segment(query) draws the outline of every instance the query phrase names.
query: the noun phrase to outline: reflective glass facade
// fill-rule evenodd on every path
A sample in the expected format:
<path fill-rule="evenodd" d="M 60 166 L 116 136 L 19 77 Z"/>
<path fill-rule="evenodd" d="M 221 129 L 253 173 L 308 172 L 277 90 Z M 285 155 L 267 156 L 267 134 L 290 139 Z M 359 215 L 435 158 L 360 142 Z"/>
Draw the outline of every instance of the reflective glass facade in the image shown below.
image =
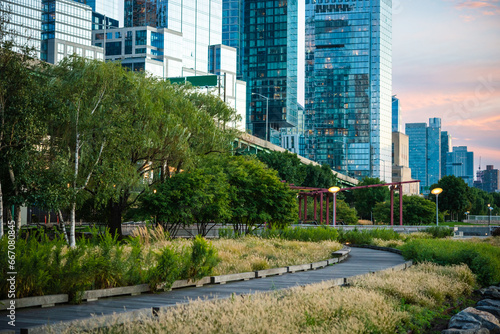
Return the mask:
<path fill-rule="evenodd" d="M 401 107 L 400 100 L 394 95 L 392 98 L 392 132 L 401 132 L 403 131 L 401 114 Z"/>
<path fill-rule="evenodd" d="M 441 118 L 430 118 L 429 121 L 429 126 L 427 129 L 427 185 L 430 186 L 438 182 L 441 177 Z"/>
<path fill-rule="evenodd" d="M 327 164 L 336 171 L 358 178 L 366 176 L 379 177 L 389 183 L 392 178 L 392 43 L 392 2 L 388 0 L 355 1 L 349 0 L 340 2 L 328 0 L 322 1 L 306 0 L 305 43 L 305 106 L 306 157 L 317 162 Z"/>
<path fill-rule="evenodd" d="M 447 153 L 451 151 L 452 145 L 452 138 L 450 134 L 449 135 L 447 131 L 442 131 L 441 134 L 441 177 L 443 177 L 447 175 L 446 167 L 447 163 Z"/>
<path fill-rule="evenodd" d="M 92 11 L 90 7 L 68 0 L 43 0 L 42 31 L 42 40 L 55 39 L 63 40 L 73 43 L 89 46 L 91 45 L 91 31 Z"/>
<path fill-rule="evenodd" d="M 124 14 L 124 0 L 85 0 L 83 1 L 78 1 L 84 3 L 91 7 L 93 11 L 105 16 L 108 18 L 111 18 L 117 21 L 119 26 L 123 26 Z"/>
<path fill-rule="evenodd" d="M 407 123 L 405 131 L 409 138 L 409 165 L 411 172 L 412 179 L 420 180 L 421 193 L 423 193 L 427 186 L 427 123 Z"/>
<path fill-rule="evenodd" d="M 125 0 L 125 27 L 130 27 L 149 26 L 159 28 L 166 28 L 183 33 L 183 63 L 185 67 L 198 71 L 205 72 L 208 70 L 208 45 L 222 44 L 222 0 Z"/>
<path fill-rule="evenodd" d="M 42 26 L 42 0 L 26 0 L 22 1 L 12 0 L 2 0 L 0 10 L 9 14 L 7 18 L 8 22 L 6 23 L 5 28 L 9 33 L 8 38 L 13 38 L 15 44 L 21 46 L 27 46 L 35 49 L 38 55 L 40 54 L 41 30 Z"/>
<path fill-rule="evenodd" d="M 247 125 L 252 134 L 265 139 L 267 131 L 269 139 L 274 138 L 274 142 L 279 143 L 279 129 L 297 126 L 297 35 L 298 13 L 297 0 L 281 1 L 246 0 L 240 1 L 224 0 L 223 37 L 223 44 L 237 48 L 238 52 L 238 77 L 247 82 Z M 266 119 L 268 127 L 266 132 Z"/>
<path fill-rule="evenodd" d="M 458 147 L 453 147 L 453 151 L 447 153 L 447 175 L 453 175 L 457 177 L 462 178 L 469 187 L 473 186 L 474 169 L 473 165 L 474 161 L 474 157 L 473 152 L 467 152 L 467 146 L 460 146 Z"/>

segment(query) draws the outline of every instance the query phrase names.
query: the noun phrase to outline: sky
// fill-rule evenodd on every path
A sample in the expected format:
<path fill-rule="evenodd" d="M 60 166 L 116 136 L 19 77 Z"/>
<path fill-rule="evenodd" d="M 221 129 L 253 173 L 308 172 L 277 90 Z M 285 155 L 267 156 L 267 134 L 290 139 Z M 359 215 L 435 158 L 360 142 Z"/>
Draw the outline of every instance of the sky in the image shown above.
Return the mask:
<path fill-rule="evenodd" d="M 500 0 L 393 0 L 393 93 L 401 100 L 403 123 L 427 122 L 432 117 L 442 118 L 442 131 L 448 131 L 452 136 L 452 146 L 467 146 L 469 151 L 473 151 L 475 160 L 474 168 L 476 172 L 481 156 L 481 169 L 486 169 L 486 165 L 493 165 L 500 170 Z"/>

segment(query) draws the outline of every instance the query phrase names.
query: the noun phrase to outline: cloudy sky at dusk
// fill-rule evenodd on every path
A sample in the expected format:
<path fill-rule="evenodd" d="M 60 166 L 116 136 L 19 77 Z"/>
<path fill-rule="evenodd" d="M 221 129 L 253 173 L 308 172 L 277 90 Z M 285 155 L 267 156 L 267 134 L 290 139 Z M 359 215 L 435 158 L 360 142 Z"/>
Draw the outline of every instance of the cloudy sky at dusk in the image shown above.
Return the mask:
<path fill-rule="evenodd" d="M 418 122 L 427 122 L 430 117 L 440 117 L 442 121 L 442 130 L 449 132 L 453 138 L 452 146 L 468 146 L 469 151 L 473 151 L 475 156 L 474 170 L 478 167 L 480 155 L 482 159 L 481 168 L 485 169 L 486 164 L 493 164 L 496 168 L 500 168 L 500 0 L 393 0 L 393 91 L 402 102 L 403 114 L 403 123 Z"/>

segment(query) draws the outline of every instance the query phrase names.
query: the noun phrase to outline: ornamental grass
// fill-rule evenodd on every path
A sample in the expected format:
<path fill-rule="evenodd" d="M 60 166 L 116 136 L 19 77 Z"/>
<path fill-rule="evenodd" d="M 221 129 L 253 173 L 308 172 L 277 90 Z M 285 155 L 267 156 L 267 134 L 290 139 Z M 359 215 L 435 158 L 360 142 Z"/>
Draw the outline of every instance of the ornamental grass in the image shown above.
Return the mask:
<path fill-rule="evenodd" d="M 66 330 L 66 333 L 268 333 L 398 333 L 406 333 L 410 327 L 417 334 L 425 326 L 447 299 L 453 299 L 470 292 L 474 284 L 474 276 L 466 266 L 454 266 L 442 267 L 431 264 L 422 264 L 405 271 L 395 272 L 383 272 L 357 279 L 350 287 L 334 286 L 332 282 L 325 282 L 306 286 L 249 295 L 233 296 L 227 299 L 211 301 L 197 300 L 160 311 L 157 318 L 145 317 L 124 323 L 111 325 L 106 322 L 106 328 L 92 329 L 104 325 L 98 317 L 87 322 L 81 322 Z"/>

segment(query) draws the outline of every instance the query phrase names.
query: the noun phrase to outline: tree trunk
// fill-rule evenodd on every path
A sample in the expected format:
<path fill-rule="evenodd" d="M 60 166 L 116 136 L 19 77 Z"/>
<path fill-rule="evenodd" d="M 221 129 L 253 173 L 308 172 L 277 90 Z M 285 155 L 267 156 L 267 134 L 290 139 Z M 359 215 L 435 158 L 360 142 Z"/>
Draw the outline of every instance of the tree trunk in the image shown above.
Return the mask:
<path fill-rule="evenodd" d="M 108 226 L 110 230 L 110 233 L 121 236 L 122 234 L 121 223 L 122 225 L 122 218 L 123 208 L 121 204 L 121 197 L 118 202 L 114 202 L 113 200 L 110 200 L 108 207 L 109 212 L 108 219 Z"/>
<path fill-rule="evenodd" d="M 14 218 L 16 225 L 16 230 L 19 232 L 21 229 L 21 206 L 19 205 L 15 205 L 15 220 Z M 20 235 L 20 234 L 21 233 L 17 234 Z"/>
<path fill-rule="evenodd" d="M 75 230 L 76 220 L 76 202 L 72 202 L 74 203 L 71 203 L 70 222 L 70 241 L 69 243 L 71 248 L 77 247 L 76 246 Z"/>
<path fill-rule="evenodd" d="M 15 223 L 17 231 L 20 231 L 21 227 L 21 216 L 20 207 L 19 205 L 15 205 L 15 212 L 12 213 L 13 218 L 15 221 Z M 15 195 L 17 198 L 19 196 L 19 192 L 16 183 L 14 171 L 11 164 L 9 162 L 9 174 L 13 187 Z"/>
<path fill-rule="evenodd" d="M 108 208 L 109 212 L 108 221 L 108 227 L 110 228 L 110 232 L 114 235 L 122 236 L 122 217 L 125 209 L 126 209 L 129 197 L 129 193 L 126 189 L 119 198 L 117 202 L 112 200 L 109 201 Z"/>
<path fill-rule="evenodd" d="M 70 244 L 68 237 L 68 236 L 65 225 L 61 211 L 62 210 L 58 210 L 59 219 L 60 223 L 60 228 L 62 232 L 67 243 L 68 244 Z"/>

